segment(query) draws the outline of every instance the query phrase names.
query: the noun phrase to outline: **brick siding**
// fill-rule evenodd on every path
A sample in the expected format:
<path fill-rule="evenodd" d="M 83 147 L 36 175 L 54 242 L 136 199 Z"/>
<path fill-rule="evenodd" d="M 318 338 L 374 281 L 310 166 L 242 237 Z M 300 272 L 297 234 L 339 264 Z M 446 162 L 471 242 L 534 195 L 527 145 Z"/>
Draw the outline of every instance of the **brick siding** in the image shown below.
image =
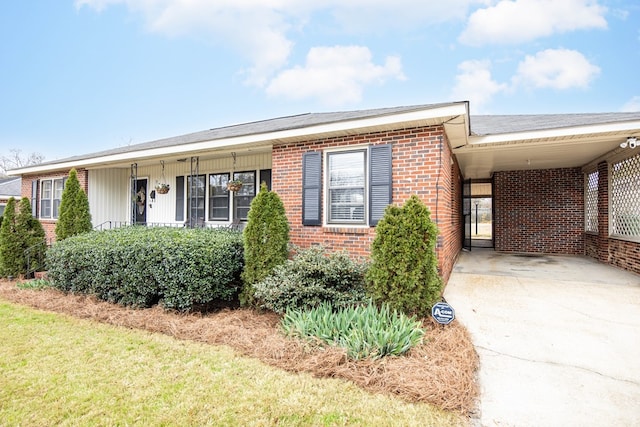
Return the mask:
<path fill-rule="evenodd" d="M 496 172 L 494 176 L 495 234 L 495 250 L 509 252 L 583 255 L 585 251 L 584 226 L 584 177 L 580 168 L 567 168 L 565 169 L 530 170 Z"/>
<path fill-rule="evenodd" d="M 291 242 L 301 247 L 308 247 L 314 244 L 321 244 L 330 250 L 346 249 L 353 257 L 368 257 L 375 234 L 375 227 L 302 226 L 302 154 L 307 151 L 323 152 L 328 149 L 364 144 L 369 145 L 392 144 L 393 205 L 400 206 L 414 193 L 430 208 L 432 220 L 437 220 L 440 231 L 437 249 L 441 276 L 447 281 L 461 246 L 459 206 L 460 190 L 460 175 L 458 166 L 454 159 L 441 126 L 433 126 L 321 139 L 295 143 L 274 145 L 272 153 L 272 189 L 279 194 L 285 207 L 291 229 Z"/>

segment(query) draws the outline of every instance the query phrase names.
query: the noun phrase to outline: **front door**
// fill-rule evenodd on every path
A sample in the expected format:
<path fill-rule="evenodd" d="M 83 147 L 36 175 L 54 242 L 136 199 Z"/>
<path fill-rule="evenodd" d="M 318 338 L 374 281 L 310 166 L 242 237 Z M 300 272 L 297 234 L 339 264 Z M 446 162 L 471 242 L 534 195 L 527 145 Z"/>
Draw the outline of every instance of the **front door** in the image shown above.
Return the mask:
<path fill-rule="evenodd" d="M 134 224 L 145 225 L 147 221 L 147 210 L 149 193 L 148 190 L 147 179 L 135 179 L 135 201 L 133 205 L 133 209 L 134 211 L 132 217 L 134 220 Z"/>

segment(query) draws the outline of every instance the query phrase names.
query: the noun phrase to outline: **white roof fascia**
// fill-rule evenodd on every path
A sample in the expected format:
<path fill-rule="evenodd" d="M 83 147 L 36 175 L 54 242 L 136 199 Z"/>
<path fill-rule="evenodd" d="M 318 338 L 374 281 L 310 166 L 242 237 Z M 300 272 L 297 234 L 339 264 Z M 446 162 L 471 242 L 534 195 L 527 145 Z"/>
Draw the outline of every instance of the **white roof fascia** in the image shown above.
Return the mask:
<path fill-rule="evenodd" d="M 631 121 L 627 122 L 609 123 L 604 124 L 580 126 L 574 127 L 560 128 L 510 133 L 480 136 L 470 136 L 471 145 L 485 145 L 509 142 L 551 138 L 558 138 L 570 136 L 577 136 L 611 132 L 624 132 L 622 131 L 637 132 L 640 127 L 640 121 Z"/>
<path fill-rule="evenodd" d="M 363 130 L 380 126 L 416 122 L 422 120 L 433 119 L 441 117 L 446 118 L 467 113 L 466 104 L 459 103 L 450 105 L 407 112 L 360 119 L 340 121 L 331 123 L 315 125 L 307 127 L 233 137 L 158 148 L 147 149 L 66 162 L 50 164 L 38 167 L 38 165 L 9 171 L 11 175 L 19 175 L 32 174 L 64 169 L 79 168 L 88 168 L 92 166 L 128 161 L 143 158 L 149 158 L 174 155 L 187 155 L 191 152 L 198 152 L 234 146 L 240 146 L 272 141 L 285 140 L 292 138 L 310 137 L 342 132 L 349 130 Z"/>

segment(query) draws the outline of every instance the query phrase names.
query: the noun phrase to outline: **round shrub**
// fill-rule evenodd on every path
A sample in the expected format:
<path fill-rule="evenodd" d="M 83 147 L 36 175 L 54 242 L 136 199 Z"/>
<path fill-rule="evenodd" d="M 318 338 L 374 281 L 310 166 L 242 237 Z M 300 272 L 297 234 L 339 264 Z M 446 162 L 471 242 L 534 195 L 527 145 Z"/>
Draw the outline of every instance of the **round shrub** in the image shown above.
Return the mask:
<path fill-rule="evenodd" d="M 313 247 L 308 249 L 298 250 L 292 259 L 279 266 L 275 267 L 274 272 L 264 280 L 254 285 L 254 295 L 260 306 L 277 313 L 284 313 L 289 309 L 307 309 L 316 307 L 325 302 L 330 303 L 334 308 L 367 302 L 364 286 L 364 277 L 366 270 L 366 264 L 352 260 L 346 252 L 327 253 L 322 247 Z"/>

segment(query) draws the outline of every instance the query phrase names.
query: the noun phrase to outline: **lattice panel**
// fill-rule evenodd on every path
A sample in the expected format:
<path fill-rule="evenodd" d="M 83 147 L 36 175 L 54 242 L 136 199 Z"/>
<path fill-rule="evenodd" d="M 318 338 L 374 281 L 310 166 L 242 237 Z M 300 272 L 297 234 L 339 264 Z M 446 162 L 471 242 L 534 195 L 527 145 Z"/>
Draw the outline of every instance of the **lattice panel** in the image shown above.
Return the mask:
<path fill-rule="evenodd" d="M 599 177 L 598 170 L 585 175 L 585 231 L 592 232 L 598 232 L 598 181 Z"/>
<path fill-rule="evenodd" d="M 615 235 L 640 238 L 640 154 L 614 164 L 611 169 L 611 232 Z"/>

